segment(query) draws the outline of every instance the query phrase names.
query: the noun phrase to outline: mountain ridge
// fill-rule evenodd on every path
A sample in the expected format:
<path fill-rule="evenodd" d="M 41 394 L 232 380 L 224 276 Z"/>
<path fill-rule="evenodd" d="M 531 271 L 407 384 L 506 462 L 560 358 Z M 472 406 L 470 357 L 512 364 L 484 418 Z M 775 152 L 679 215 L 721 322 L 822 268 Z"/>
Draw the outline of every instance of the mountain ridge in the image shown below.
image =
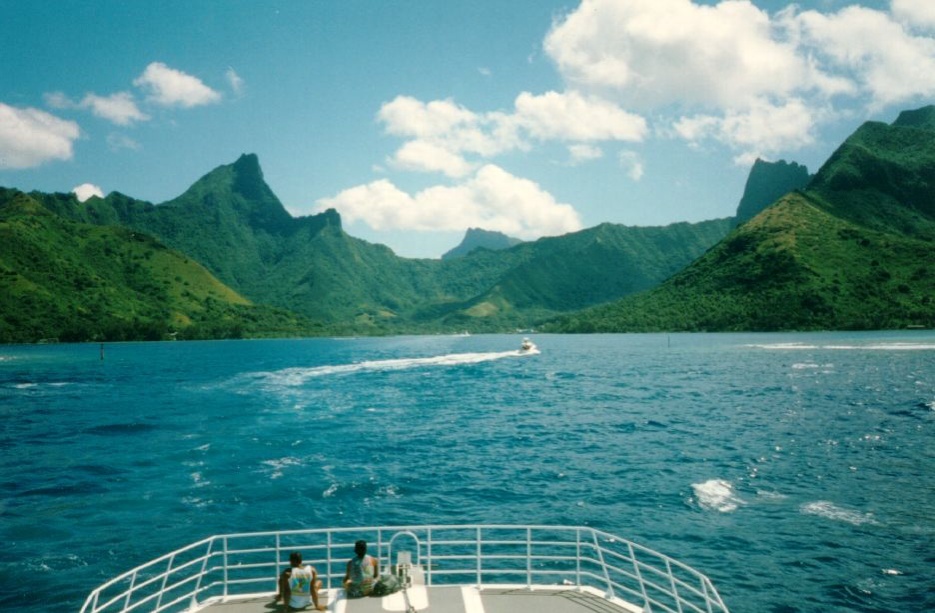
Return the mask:
<path fill-rule="evenodd" d="M 931 328 L 935 323 L 935 235 L 931 205 L 935 198 L 935 109 L 928 107 L 902 115 L 891 125 L 869 121 L 858 128 L 830 157 L 804 190 L 790 192 L 730 233 L 725 239 L 676 275 L 649 291 L 553 320 L 543 328 L 557 332 L 699 331 Z"/>
<path fill-rule="evenodd" d="M 894 123 L 867 122 L 857 129 L 802 188 L 807 169 L 795 163 L 760 162 L 748 180 L 736 217 L 648 228 L 606 223 L 558 237 L 547 237 L 498 249 L 472 248 L 464 255 L 437 260 L 399 258 L 388 248 L 347 235 L 335 210 L 293 219 L 265 181 L 258 157 L 250 153 L 208 172 L 177 197 L 158 205 L 115 192 L 80 204 L 74 194 L 23 193 L 0 187 L 3 229 L 30 259 L 8 251 L 0 261 L 0 290 L 23 299 L 29 308 L 8 301 L 0 322 L 0 333 L 14 334 L 9 322 L 49 311 L 53 320 L 68 320 L 68 313 L 107 313 L 122 325 L 106 333 L 86 329 L 85 334 L 150 337 L 181 326 L 194 335 L 262 334 L 276 328 L 284 334 L 389 334 L 463 331 L 494 332 L 536 327 L 557 331 L 828 329 L 933 325 L 934 268 L 925 263 L 935 260 L 935 106 L 902 113 Z M 225 299 L 193 291 L 181 281 L 193 278 Z M 166 316 L 171 301 L 183 299 L 185 317 Z M 102 302 L 104 285 L 123 297 L 114 304 Z M 43 247 L 42 240 L 65 249 L 66 260 Z M 203 274 L 186 269 L 187 258 L 203 265 Z M 73 281 L 55 272 L 54 261 L 75 276 Z M 78 338 L 74 317 L 63 336 Z M 782 195 L 767 204 L 769 189 Z M 168 277 L 164 269 L 186 271 Z M 82 295 L 90 287 L 96 302 Z M 95 248 L 84 245 L 93 233 Z"/>
<path fill-rule="evenodd" d="M 0 187 L 0 293 L 0 342 L 33 342 L 43 339 L 70 341 L 109 340 L 158 340 L 168 338 L 229 338 L 309 334 L 316 330 L 314 326 L 282 311 L 257 306 L 218 281 L 203 266 L 145 234 L 118 226 L 89 224 L 67 219 L 53 212 L 30 195 Z"/>
<path fill-rule="evenodd" d="M 487 230 L 479 228 L 469 228 L 466 232 L 460 244 L 445 253 L 441 257 L 442 260 L 466 256 L 472 251 L 480 248 L 494 250 L 501 250 L 514 246 L 523 242 L 522 240 L 508 236 L 500 232 Z"/>
<path fill-rule="evenodd" d="M 476 249 L 462 257 L 439 260 L 413 260 L 396 256 L 389 248 L 349 236 L 343 231 L 339 214 L 333 210 L 307 217 L 292 218 L 265 182 L 257 156 L 245 153 L 232 164 L 222 165 L 205 174 L 181 195 L 158 206 L 116 194 L 78 204 L 73 196 L 53 195 L 45 198 L 49 208 L 77 220 L 93 223 L 117 223 L 156 236 L 163 242 L 203 263 L 216 277 L 256 303 L 289 309 L 320 322 L 324 326 L 349 333 L 392 333 L 465 329 L 496 331 L 514 326 L 529 327 L 534 319 L 616 298 L 658 282 L 702 253 L 728 232 L 729 224 L 723 220 L 679 225 L 680 238 L 668 251 L 652 248 L 651 242 L 663 239 L 666 230 L 609 225 L 560 237 L 551 237 L 498 250 Z M 567 245 L 584 245 L 592 233 L 608 233 L 610 248 L 591 244 L 586 253 L 602 253 L 597 259 L 582 257 L 560 263 Z M 543 266 L 561 274 L 541 275 Z"/>

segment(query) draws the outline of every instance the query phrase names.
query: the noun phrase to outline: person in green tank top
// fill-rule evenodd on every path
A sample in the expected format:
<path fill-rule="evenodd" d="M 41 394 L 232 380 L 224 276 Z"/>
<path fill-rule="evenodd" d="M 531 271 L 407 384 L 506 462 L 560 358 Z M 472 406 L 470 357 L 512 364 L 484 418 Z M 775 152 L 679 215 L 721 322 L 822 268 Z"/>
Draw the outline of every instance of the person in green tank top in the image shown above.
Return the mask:
<path fill-rule="evenodd" d="M 367 554 L 367 542 L 359 539 L 355 544 L 355 557 L 349 559 L 343 584 L 348 598 L 356 598 L 371 595 L 376 580 L 379 576 L 379 567 L 377 559 Z"/>

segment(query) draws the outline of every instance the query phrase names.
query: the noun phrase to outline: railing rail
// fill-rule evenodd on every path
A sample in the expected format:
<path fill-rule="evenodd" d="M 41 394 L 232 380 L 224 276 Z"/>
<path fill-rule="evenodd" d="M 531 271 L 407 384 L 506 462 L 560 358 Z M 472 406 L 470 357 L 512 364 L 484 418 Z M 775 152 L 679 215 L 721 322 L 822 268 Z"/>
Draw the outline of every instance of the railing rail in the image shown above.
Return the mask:
<path fill-rule="evenodd" d="M 728 609 L 708 577 L 673 558 L 614 535 L 587 527 L 495 525 L 481 524 L 315 529 L 218 535 L 196 542 L 123 573 L 90 592 L 80 613 L 183 613 L 229 597 L 275 593 L 278 574 L 288 566 L 288 552 L 302 551 L 304 562 L 315 566 L 327 589 L 339 587 L 356 539 L 367 540 L 384 573 L 395 561 L 389 558 L 400 547 L 393 542 L 397 535 L 410 536 L 402 541 L 415 549 L 411 559 L 422 567 L 427 586 L 471 583 L 480 587 L 496 585 L 562 585 L 594 588 L 611 600 L 620 599 L 652 612 L 681 613 L 728 613 Z"/>

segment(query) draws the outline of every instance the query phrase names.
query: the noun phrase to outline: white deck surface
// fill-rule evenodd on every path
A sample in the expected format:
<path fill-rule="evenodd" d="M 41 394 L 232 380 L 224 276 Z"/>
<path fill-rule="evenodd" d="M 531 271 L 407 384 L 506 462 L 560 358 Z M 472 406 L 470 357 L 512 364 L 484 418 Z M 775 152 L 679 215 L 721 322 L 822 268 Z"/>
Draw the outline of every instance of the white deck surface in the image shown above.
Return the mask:
<path fill-rule="evenodd" d="M 418 586 L 382 598 L 372 597 L 347 600 L 340 590 L 322 591 L 321 603 L 326 605 L 330 613 L 405 613 L 409 604 L 418 612 L 439 613 L 640 613 L 640 608 L 616 599 L 610 600 L 592 590 L 545 588 L 531 590 L 521 586 L 477 589 L 476 587 L 451 585 L 428 587 Z M 272 596 L 252 596 L 221 603 L 215 603 L 202 610 L 208 613 L 278 613 L 283 610 L 281 603 L 274 603 Z M 313 611 L 311 606 L 305 611 Z"/>

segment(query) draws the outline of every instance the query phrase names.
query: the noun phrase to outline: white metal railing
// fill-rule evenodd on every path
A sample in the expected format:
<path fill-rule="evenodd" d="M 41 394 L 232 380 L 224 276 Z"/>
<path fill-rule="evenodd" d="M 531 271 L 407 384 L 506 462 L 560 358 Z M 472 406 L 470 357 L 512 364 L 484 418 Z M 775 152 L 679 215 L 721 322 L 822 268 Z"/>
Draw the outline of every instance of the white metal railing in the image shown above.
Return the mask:
<path fill-rule="evenodd" d="M 278 574 L 288 566 L 289 551 L 301 551 L 304 563 L 315 565 L 326 589 L 340 587 L 355 540 L 366 539 L 383 572 L 387 571 L 395 549 L 409 551 L 414 563 L 422 567 L 427 585 L 470 584 L 479 586 L 506 585 L 557 585 L 589 587 L 603 592 L 608 599 L 619 599 L 654 612 L 683 613 L 728 613 L 728 609 L 707 576 L 670 557 L 617 536 L 587 527 L 488 525 L 445 525 L 318 529 L 217 535 L 197 542 L 146 563 L 111 580 L 90 592 L 80 613 L 172 613 L 190 611 L 228 597 L 275 593 Z"/>

